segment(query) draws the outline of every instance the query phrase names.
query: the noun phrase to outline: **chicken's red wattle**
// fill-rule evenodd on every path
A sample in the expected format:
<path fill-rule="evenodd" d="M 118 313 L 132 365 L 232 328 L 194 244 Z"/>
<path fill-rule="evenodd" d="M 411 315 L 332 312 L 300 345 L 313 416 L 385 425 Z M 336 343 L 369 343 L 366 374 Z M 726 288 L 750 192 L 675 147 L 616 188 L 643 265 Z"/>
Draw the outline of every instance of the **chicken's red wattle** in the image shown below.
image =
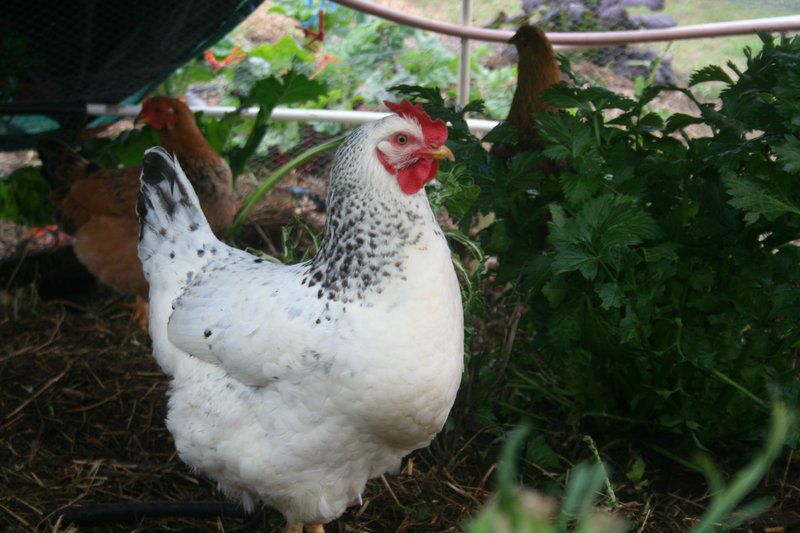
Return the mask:
<path fill-rule="evenodd" d="M 407 194 L 413 194 L 417 192 L 428 182 L 432 180 L 436 176 L 439 164 L 437 160 L 429 158 L 422 158 L 412 165 L 399 170 L 397 176 L 398 182 L 402 191 Z"/>

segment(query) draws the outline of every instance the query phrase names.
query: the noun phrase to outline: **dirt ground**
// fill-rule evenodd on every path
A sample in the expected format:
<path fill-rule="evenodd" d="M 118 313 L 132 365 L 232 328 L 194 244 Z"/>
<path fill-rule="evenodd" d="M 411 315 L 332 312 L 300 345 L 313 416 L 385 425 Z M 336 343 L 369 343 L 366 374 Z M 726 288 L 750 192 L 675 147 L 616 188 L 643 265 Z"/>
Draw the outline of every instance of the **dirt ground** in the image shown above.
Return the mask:
<path fill-rule="evenodd" d="M 193 473 L 176 457 L 171 438 L 164 425 L 168 381 L 149 355 L 150 344 L 147 335 L 139 330 L 123 300 L 102 288 L 76 302 L 56 301 L 38 304 L 34 311 L 0 319 L 3 354 L 0 358 L 0 531 L 51 531 L 53 517 L 69 507 L 106 503 L 140 502 L 153 500 L 192 501 L 222 500 L 212 483 Z M 486 500 L 491 463 L 475 456 L 479 450 L 465 446 L 459 450 L 415 453 L 405 462 L 402 474 L 371 482 L 365 494 L 364 505 L 347 513 L 328 531 L 391 531 L 398 530 L 455 531 L 467 515 Z M 81 527 L 79 531 L 266 531 L 281 528 L 282 518 L 273 511 L 263 510 L 248 518 L 193 519 L 155 519 Z M 440 464 L 435 457 L 448 457 Z"/>
<path fill-rule="evenodd" d="M 7 300 L 0 323 L 0 498 L 0 531 L 274 531 L 281 527 L 282 518 L 272 510 L 262 509 L 252 516 L 242 517 L 234 505 L 225 518 L 137 518 L 128 512 L 111 521 L 70 528 L 56 518 L 66 510 L 88 506 L 145 502 L 219 502 L 224 499 L 211 482 L 191 472 L 175 455 L 172 439 L 164 424 L 168 382 L 151 357 L 149 337 L 136 326 L 128 301 L 99 286 L 74 299 L 43 302 L 24 289 L 13 292 L 18 315 Z M 371 481 L 364 494 L 364 504 L 353 508 L 326 530 L 343 532 L 394 531 L 461 531 L 464 521 L 484 505 L 492 490 L 495 456 L 488 431 L 465 423 L 458 432 L 448 432 L 428 449 L 416 452 L 405 461 L 401 474 Z M 619 503 L 617 510 L 637 531 L 672 532 L 687 531 L 709 503 L 702 477 L 683 473 L 668 463 L 658 464 L 655 457 L 646 458 L 651 486 L 644 490 L 614 479 Z M 776 532 L 800 531 L 800 489 L 787 480 L 780 464 L 758 490 L 778 499 L 769 514 L 739 531 Z M 566 465 L 582 458 L 580 433 L 553 414 L 547 439 Z M 485 343 L 502 333 L 502 320 L 486 326 Z M 543 470 L 534 487 L 559 479 L 560 473 Z M 609 458 L 612 468 L 619 473 L 623 467 Z"/>

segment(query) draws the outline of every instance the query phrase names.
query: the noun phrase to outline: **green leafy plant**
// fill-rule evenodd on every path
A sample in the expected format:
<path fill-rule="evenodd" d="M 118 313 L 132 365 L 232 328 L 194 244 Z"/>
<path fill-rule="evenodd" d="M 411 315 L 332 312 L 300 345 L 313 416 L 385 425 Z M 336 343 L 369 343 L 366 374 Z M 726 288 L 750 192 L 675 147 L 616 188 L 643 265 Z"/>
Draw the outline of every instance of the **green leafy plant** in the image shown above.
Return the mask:
<path fill-rule="evenodd" d="M 773 504 L 769 498 L 761 498 L 737 508 L 741 501 L 752 491 L 767 472 L 773 461 L 780 455 L 795 424 L 797 413 L 788 410 L 785 404 L 778 403 L 773 406 L 769 433 L 766 438 L 763 449 L 725 485 L 722 475 L 706 456 L 701 456 L 700 465 L 706 476 L 713 496 L 710 504 L 697 526 L 692 529 L 693 533 L 704 533 L 720 529 L 729 530 L 766 511 Z"/>
<path fill-rule="evenodd" d="M 553 533 L 571 531 L 588 533 L 619 532 L 628 530 L 621 517 L 595 509 L 604 483 L 611 490 L 605 467 L 598 459 L 595 464 L 580 463 L 569 472 L 568 480 L 558 499 L 544 497 L 518 484 L 520 477 L 517 467 L 521 461 L 522 449 L 531 432 L 529 424 L 523 424 L 507 434 L 497 466 L 496 483 L 496 494 L 480 513 L 467 524 L 466 531 L 472 533 L 527 531 L 542 533 Z M 769 433 L 764 440 L 763 449 L 759 452 L 725 484 L 721 474 L 705 455 L 698 460 L 708 480 L 711 493 L 710 503 L 698 524 L 691 529 L 692 533 L 704 533 L 734 528 L 765 511 L 773 503 L 767 498 L 757 499 L 737 508 L 763 477 L 783 449 L 796 421 L 796 413 L 790 412 L 783 403 L 773 405 Z M 634 467 L 634 477 L 641 477 L 642 464 Z M 613 508 L 613 492 L 608 497 Z"/>
<path fill-rule="evenodd" d="M 800 248 L 795 244 L 800 228 L 798 188 L 800 109 L 795 88 L 800 79 L 800 38 L 776 40 L 764 36 L 764 48 L 758 55 L 746 50 L 747 69 L 709 67 L 696 73 L 691 83 L 726 82 L 719 108 L 697 102 L 697 116 L 674 114 L 665 120 L 648 106 L 660 91 L 679 90 L 694 98 L 689 90 L 663 86 L 644 87 L 636 101 L 597 86 L 557 85 L 545 95 L 551 105 L 564 111 L 538 115 L 539 130 L 547 145 L 542 153 L 521 153 L 506 161 L 487 153 L 467 130 L 461 115 L 446 107 L 438 92 L 412 86 L 398 89 L 422 101 L 430 114 L 452 122 L 449 144 L 459 160 L 449 174 L 459 176 L 459 189 L 474 183 L 481 191 L 476 198 L 455 195 L 462 231 L 481 213 L 494 219 L 478 235 L 485 251 L 498 257 L 497 283 L 508 284 L 507 298 L 519 298 L 528 309 L 519 327 L 532 333 L 515 345 L 506 389 L 483 391 L 496 419 L 513 421 L 544 401 L 555 402 L 575 423 L 588 424 L 596 430 L 635 434 L 645 443 L 673 442 L 677 450 L 724 447 L 729 440 L 756 442 L 760 437 L 769 399 L 776 396 L 796 406 L 800 397 L 796 353 L 800 337 Z M 691 139 L 681 131 L 696 122 L 709 126 L 712 135 Z M 501 125 L 482 140 L 508 142 L 510 132 Z"/>
<path fill-rule="evenodd" d="M 52 222 L 52 206 L 49 201 L 48 196 L 49 189 L 47 184 L 36 167 L 23 167 L 0 179 L 0 218 L 8 220 L 21 225 L 42 226 Z"/>
<path fill-rule="evenodd" d="M 624 521 L 612 515 L 598 511 L 594 507 L 605 477 L 605 471 L 601 464 L 578 464 L 571 472 L 559 504 L 553 499 L 547 498 L 517 484 L 517 464 L 524 441 L 531 429 L 524 424 L 509 433 L 497 466 L 496 485 L 496 496 L 465 528 L 468 533 L 521 532 L 553 533 L 571 531 L 586 533 L 609 533 L 626 531 Z"/>
<path fill-rule="evenodd" d="M 325 92 L 325 86 L 318 81 L 309 79 L 306 75 L 291 70 L 280 78 L 273 76 L 257 81 L 247 95 L 241 99 L 240 107 L 222 120 L 230 122 L 235 120 L 240 115 L 242 110 L 251 106 L 258 106 L 258 112 L 242 145 L 235 144 L 224 150 L 234 176 L 239 175 L 244 169 L 248 160 L 255 154 L 267 132 L 269 116 L 278 104 L 288 104 L 312 100 Z"/>

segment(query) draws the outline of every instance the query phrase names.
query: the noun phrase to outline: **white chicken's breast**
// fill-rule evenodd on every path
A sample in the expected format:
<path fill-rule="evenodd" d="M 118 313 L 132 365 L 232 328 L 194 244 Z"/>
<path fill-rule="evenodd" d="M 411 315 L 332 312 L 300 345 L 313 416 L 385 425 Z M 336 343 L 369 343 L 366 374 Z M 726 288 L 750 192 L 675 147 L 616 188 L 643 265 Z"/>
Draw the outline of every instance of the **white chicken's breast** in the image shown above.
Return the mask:
<path fill-rule="evenodd" d="M 324 523 L 341 516 L 348 503 L 358 499 L 368 479 L 397 467 L 404 454 L 427 445 L 443 425 L 453 403 L 462 373 L 463 325 L 460 292 L 447 244 L 423 192 L 403 193 L 389 161 L 380 161 L 378 145 L 400 132 L 420 141 L 421 150 L 441 154 L 425 147 L 425 124 L 407 117 L 393 116 L 358 129 L 339 149 L 332 173 L 326 234 L 319 253 L 309 262 L 292 266 L 271 263 L 223 244 L 214 237 L 197 206 L 197 199 L 176 160 L 160 148 L 149 150 L 145 156 L 139 212 L 142 220 L 140 255 L 150 287 L 150 328 L 155 358 L 172 379 L 167 424 L 182 460 L 217 481 L 225 492 L 241 498 L 249 508 L 259 499 L 281 511 L 289 522 Z"/>

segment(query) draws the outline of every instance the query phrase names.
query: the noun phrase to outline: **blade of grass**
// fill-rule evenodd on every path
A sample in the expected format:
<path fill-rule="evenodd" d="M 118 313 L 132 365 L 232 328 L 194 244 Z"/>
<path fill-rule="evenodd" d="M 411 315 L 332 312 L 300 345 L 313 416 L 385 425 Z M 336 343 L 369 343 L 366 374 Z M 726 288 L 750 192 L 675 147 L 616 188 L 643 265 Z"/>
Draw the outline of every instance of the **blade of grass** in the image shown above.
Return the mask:
<path fill-rule="evenodd" d="M 762 479 L 770 465 L 780 453 L 784 445 L 791 426 L 793 417 L 785 405 L 778 402 L 773 408 L 770 431 L 763 450 L 751 460 L 749 464 L 737 473 L 728 487 L 714 495 L 711 504 L 702 518 L 700 524 L 693 529 L 692 533 L 706 533 L 720 527 L 738 504 L 758 483 Z"/>
<path fill-rule="evenodd" d="M 233 236 L 237 233 L 243 223 L 249 216 L 256 205 L 271 189 L 293 170 L 319 154 L 339 146 L 347 136 L 343 135 L 319 145 L 297 156 L 279 168 L 258 185 L 254 191 L 245 199 L 241 208 L 229 230 L 228 235 Z"/>

